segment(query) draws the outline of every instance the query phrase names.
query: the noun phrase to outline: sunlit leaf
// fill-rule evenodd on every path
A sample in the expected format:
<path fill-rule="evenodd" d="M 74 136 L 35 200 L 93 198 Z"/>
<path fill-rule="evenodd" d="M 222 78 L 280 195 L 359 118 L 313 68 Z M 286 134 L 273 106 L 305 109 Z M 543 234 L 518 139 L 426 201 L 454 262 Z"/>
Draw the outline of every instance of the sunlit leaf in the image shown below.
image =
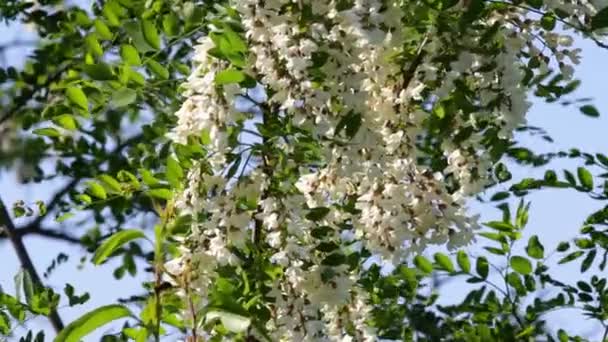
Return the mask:
<path fill-rule="evenodd" d="M 131 229 L 127 230 L 123 230 L 113 234 L 98 247 L 91 261 L 96 265 L 103 263 L 110 255 L 125 244 L 133 240 L 146 237 L 145 235 L 141 230 L 135 229 Z"/>
<path fill-rule="evenodd" d="M 95 309 L 75 320 L 63 329 L 54 340 L 56 342 L 79 342 L 90 333 L 104 325 L 118 319 L 131 316 L 130 310 L 121 305 L 107 305 Z"/>

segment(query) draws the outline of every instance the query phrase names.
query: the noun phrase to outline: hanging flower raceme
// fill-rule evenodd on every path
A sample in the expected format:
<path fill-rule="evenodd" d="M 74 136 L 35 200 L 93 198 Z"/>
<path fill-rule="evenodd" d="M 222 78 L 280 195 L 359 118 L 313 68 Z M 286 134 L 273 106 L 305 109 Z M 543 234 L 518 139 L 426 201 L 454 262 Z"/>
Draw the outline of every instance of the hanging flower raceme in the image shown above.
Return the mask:
<path fill-rule="evenodd" d="M 566 82 L 571 78 L 571 65 L 578 62 L 577 50 L 570 50 L 571 38 L 548 30 L 545 20 L 530 18 L 522 7 L 490 5 L 475 16 L 459 5 L 446 10 L 411 1 L 242 0 L 233 2 L 244 32 L 237 34 L 228 25 L 203 38 L 193 53 L 194 71 L 186 83 L 182 108 L 177 112 L 178 124 L 170 135 L 176 143 L 187 144 L 191 136 L 208 135 L 207 157 L 190 170 L 187 185 L 177 206 L 194 217 L 189 250 L 190 268 L 196 279 L 190 286 L 206 299 L 225 268 L 244 273 L 266 265 L 266 275 L 252 274 L 263 303 L 258 306 L 266 317 L 258 326 L 273 340 L 296 341 L 372 341 L 377 339 L 367 293 L 358 285 L 364 262 L 370 255 L 398 264 L 430 245 L 464 246 L 471 242 L 478 222 L 466 212 L 466 199 L 481 192 L 492 180 L 491 168 L 498 157 L 493 143 L 510 139 L 515 128 L 524 123 L 529 104 L 527 94 L 540 84 L 533 77 L 546 75 L 553 56 Z M 267 99 L 260 103 L 239 88 L 249 79 L 254 79 L 265 88 Z M 593 8 L 581 1 L 572 16 L 592 14 Z M 249 114 L 236 112 L 235 101 L 250 101 Z M 246 129 L 248 120 L 256 130 Z"/>

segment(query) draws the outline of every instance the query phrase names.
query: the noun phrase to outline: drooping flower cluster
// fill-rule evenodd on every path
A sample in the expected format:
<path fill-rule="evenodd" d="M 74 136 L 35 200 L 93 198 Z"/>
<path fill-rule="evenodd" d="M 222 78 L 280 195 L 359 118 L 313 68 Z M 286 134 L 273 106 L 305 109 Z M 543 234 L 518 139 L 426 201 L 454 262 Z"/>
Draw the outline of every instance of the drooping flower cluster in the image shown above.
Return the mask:
<path fill-rule="evenodd" d="M 178 113 L 178 125 L 171 135 L 177 143 L 186 143 L 189 137 L 207 131 L 212 141 L 207 148 L 212 172 L 206 174 L 200 166 L 190 170 L 189 183 L 180 200 L 179 208 L 194 213 L 191 258 L 197 261 L 195 290 L 205 298 L 219 267 L 241 265 L 240 254 L 247 253 L 252 244 L 268 252 L 270 262 L 282 271 L 267 284 L 271 318 L 263 324 L 273 339 L 289 341 L 345 340 L 374 341 L 377 333 L 368 322 L 373 309 L 358 282 L 364 251 L 397 264 L 431 244 L 447 244 L 451 249 L 469 244 L 477 223 L 466 211 L 465 201 L 492 181 L 493 142 L 511 137 L 513 130 L 524 122 L 533 77 L 547 72 L 551 61 L 539 43 L 549 49 L 566 80 L 571 77 L 571 64 L 578 62 L 577 51 L 567 49 L 572 43 L 569 37 L 544 29 L 539 19 L 531 19 L 521 7 L 498 7 L 482 18 L 474 18 L 477 29 L 459 29 L 457 19 L 447 31 L 432 23 L 439 17 L 419 18 L 418 8 L 426 5 L 408 1 L 243 0 L 232 2 L 240 17 L 250 54 L 243 71 L 257 80 L 270 96 L 260 109 L 297 128 L 298 133 L 286 133 L 272 140 L 263 131 L 265 147 L 281 155 L 262 155 L 245 175 L 232 184 L 222 174 L 234 164 L 226 162 L 234 152 L 227 132 L 242 127 L 236 124 L 243 117 L 233 109 L 239 90 L 236 84 L 218 86 L 214 81 L 219 72 L 228 68 L 228 62 L 210 54 L 215 42 L 205 36 L 195 52 L 196 67 L 187 84 L 186 101 Z M 299 163 L 299 138 L 307 133 L 318 153 L 305 163 Z M 594 9 L 585 2 L 575 6 L 582 17 Z M 458 18 L 468 10 L 459 5 L 449 10 Z M 532 62 L 538 64 L 534 69 L 524 68 Z M 425 30 L 414 29 L 424 22 Z M 351 255 L 359 261 L 349 262 Z M 290 177 L 276 175 L 290 173 Z"/>

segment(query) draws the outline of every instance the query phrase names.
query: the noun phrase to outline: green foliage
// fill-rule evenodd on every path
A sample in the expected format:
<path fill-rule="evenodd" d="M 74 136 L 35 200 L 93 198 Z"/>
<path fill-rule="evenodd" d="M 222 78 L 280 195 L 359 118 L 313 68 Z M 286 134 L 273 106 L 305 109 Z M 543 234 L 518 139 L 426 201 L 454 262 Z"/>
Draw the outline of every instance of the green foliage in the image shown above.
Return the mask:
<path fill-rule="evenodd" d="M 110 0 L 93 2 L 87 10 L 53 1 L 39 1 L 41 6 L 33 12 L 34 1 L 11 1 L 0 3 L 0 14 L 7 23 L 31 23 L 41 39 L 23 66 L 17 65 L 0 69 L 4 110 L 0 112 L 0 128 L 5 120 L 15 127 L 18 136 L 9 150 L 0 149 L 0 167 L 13 168 L 23 164 L 34 170 L 22 180 L 41 184 L 52 179 L 69 180 L 58 198 L 46 204 L 17 203 L 11 208 L 16 218 L 30 217 L 33 223 L 18 229 L 42 232 L 39 228 L 51 223 L 59 235 L 76 214 L 84 215 L 82 234 L 61 236 L 85 249 L 95 266 L 111 260 L 121 263 L 113 272 L 117 280 L 138 273 L 138 265 L 145 264 L 144 276 L 152 280 L 142 284 L 143 295 L 134 301 L 141 309 L 136 313 L 121 305 L 102 305 L 68 324 L 54 341 L 87 341 L 89 333 L 120 320 L 129 319 L 116 335 L 106 335 L 104 341 L 161 341 L 172 333 L 192 336 L 190 325 L 209 325 L 229 340 L 250 341 L 253 335 L 266 337 L 265 323 L 273 313 L 266 304 L 269 285 L 285 272 L 258 246 L 250 246 L 243 265 L 221 268 L 219 278 L 209 289 L 209 305 L 195 313 L 199 322 L 190 322 L 182 315 L 189 305 L 178 296 L 178 291 L 189 279 L 168 273 L 164 264 L 178 254 L 176 241 L 188 233 L 194 220 L 206 219 L 177 213 L 174 195 L 183 189 L 194 160 L 201 160 L 210 142 L 208 131 L 182 145 L 170 143 L 167 137 L 181 100 L 179 85 L 191 70 L 190 49 L 200 36 L 209 35 L 216 46 L 209 53 L 227 65 L 214 79 L 217 87 L 235 84 L 249 89 L 262 82 L 249 65 L 249 49 L 236 11 L 221 2 L 203 2 Z M 459 341 L 579 341 L 565 330 L 550 331 L 544 314 L 577 306 L 585 316 L 605 324 L 608 313 L 605 271 L 608 255 L 608 206 L 595 211 L 586 219 L 578 236 L 551 249 L 535 234 L 522 244 L 522 235 L 528 224 L 530 204 L 521 200 L 512 219 L 508 206 L 502 202 L 503 218 L 485 223 L 482 256 L 466 250 L 434 253 L 432 260 L 420 254 L 384 275 L 376 265 L 364 270 L 359 264 L 371 255 L 333 237 L 333 227 L 325 226 L 329 207 L 308 208 L 304 219 L 314 225 L 311 235 L 326 238 L 310 252 L 323 256 L 320 267 L 343 266 L 361 272 L 360 286 L 372 293 L 373 323 L 382 338 L 398 340 Z M 507 184 L 499 189 L 490 185 L 491 201 L 499 202 L 547 189 L 571 189 L 598 201 L 608 200 L 608 157 L 601 153 L 589 154 L 576 149 L 543 155 L 507 139 L 479 114 L 478 98 L 461 81 L 452 95 L 428 108 L 413 103 L 423 113 L 425 133 L 417 137 L 421 163 L 433 171 L 442 171 L 447 164 L 446 156 L 436 153 L 457 120 L 476 115 L 484 133 L 483 144 L 493 152 L 493 182 Z M 476 20 L 493 11 L 507 11 L 509 3 L 472 0 L 466 9 L 455 11 L 458 0 L 420 1 L 409 15 L 414 27 L 404 27 L 411 40 L 397 58 L 409 69 L 424 38 L 430 31 L 460 41 L 467 35 L 479 40 L 479 54 L 493 55 L 503 47 L 505 37 L 496 37 L 497 28 L 475 34 Z M 286 165 L 286 153 L 272 142 L 290 136 L 297 167 L 317 167 L 320 151 L 312 134 L 279 114 L 257 125 L 256 132 L 266 143 L 253 144 L 246 153 L 234 152 L 226 179 L 242 179 L 249 163 L 272 154 L 277 170 L 288 170 L 269 183 L 271 191 L 280 192 L 295 180 Z M 15 328 L 34 316 L 51 316 L 59 305 L 60 294 L 35 282 L 28 270 L 15 276 L 15 297 L 0 291 L 0 334 L 12 337 Z M 565 80 L 553 71 L 540 74 L 537 57 L 531 56 L 524 71 L 537 96 L 552 103 L 573 92 L 581 82 Z M 337 108 L 334 144 L 342 147 L 355 142 L 365 120 L 362 114 Z M 564 19 L 564 13 L 544 10 L 542 0 L 512 2 L 538 10 L 542 29 L 552 32 Z M 470 288 L 460 303 L 446 305 L 438 304 L 448 291 L 441 282 L 455 279 L 465 280 Z M 314 86 L 323 89 L 329 54 L 320 52 L 309 62 Z M 545 167 L 543 178 L 516 179 L 507 168 L 507 161 L 527 167 Z M 80 291 L 76 280 L 62 288 L 67 305 L 76 306 L 89 302 L 89 293 Z M 564 264 L 574 264 L 586 278 L 558 279 L 550 271 Z M 582 163 L 575 170 L 549 170 L 549 161 L 565 157 Z M 590 30 L 599 31 L 608 27 L 608 8 L 590 17 Z M 145 215 L 156 217 L 155 224 L 139 229 L 122 229 Z M 437 59 L 448 65 L 460 51 L 443 46 Z M 601 111 L 589 103 L 577 108 L 585 116 L 598 117 Z M 19 341 L 42 342 L 45 334 L 30 330 Z M 550 142 L 551 138 L 541 130 L 525 126 L 519 132 L 535 134 Z M 257 208 L 259 204 L 245 198 L 239 204 L 243 210 Z M 314 15 L 303 10 L 298 30 L 307 31 L 306 15 Z M 244 122 L 229 137 L 235 147 Z M 338 1 L 343 11 L 354 7 L 354 1 Z M 448 190 L 455 191 L 460 185 L 448 176 Z M 355 198 L 346 212 L 357 211 Z M 457 132 L 465 142 L 471 132 Z M 331 281 L 332 274 L 323 273 L 324 281 Z M 61 262 L 54 260 L 47 274 Z M 299 11 L 295 7 L 285 6 L 284 11 Z M 550 293 L 546 298 L 539 295 L 541 289 Z"/>

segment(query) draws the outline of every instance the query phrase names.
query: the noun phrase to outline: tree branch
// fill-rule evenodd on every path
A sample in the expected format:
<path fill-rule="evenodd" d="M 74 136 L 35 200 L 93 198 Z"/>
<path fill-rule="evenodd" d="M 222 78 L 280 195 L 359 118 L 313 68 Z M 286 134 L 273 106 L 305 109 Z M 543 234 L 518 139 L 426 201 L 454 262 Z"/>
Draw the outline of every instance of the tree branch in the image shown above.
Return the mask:
<path fill-rule="evenodd" d="M 43 228 L 38 226 L 34 226 L 32 227 L 28 225 L 26 228 L 16 229 L 16 234 L 21 238 L 27 235 L 36 235 L 57 240 L 62 241 L 73 243 L 80 244 L 81 242 L 80 238 L 72 236 L 68 234 L 54 230 L 54 229 Z"/>
<path fill-rule="evenodd" d="M 33 281 L 36 286 L 44 287 L 44 286 L 29 255 L 20 235 L 15 227 L 7 209 L 1 198 L 0 200 L 0 226 L 4 229 L 10 240 L 13 246 L 22 266 L 30 275 Z M 55 331 L 58 333 L 64 328 L 63 322 L 55 309 L 52 309 L 48 317 Z"/>

